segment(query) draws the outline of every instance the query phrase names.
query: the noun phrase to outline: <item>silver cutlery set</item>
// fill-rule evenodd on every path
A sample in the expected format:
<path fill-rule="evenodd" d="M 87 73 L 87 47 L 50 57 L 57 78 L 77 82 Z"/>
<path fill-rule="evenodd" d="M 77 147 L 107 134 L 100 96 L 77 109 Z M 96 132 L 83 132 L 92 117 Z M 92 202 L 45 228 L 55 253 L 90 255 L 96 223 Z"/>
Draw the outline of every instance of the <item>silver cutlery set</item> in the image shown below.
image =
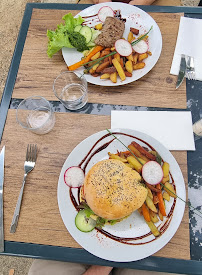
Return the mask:
<path fill-rule="evenodd" d="M 182 83 L 184 79 L 184 77 L 188 78 L 188 80 L 196 80 L 195 71 L 194 62 L 194 58 L 190 56 L 186 56 L 182 54 L 181 57 L 180 67 L 178 75 L 178 77 L 176 85 L 176 89 L 179 88 Z"/>
<path fill-rule="evenodd" d="M 11 225 L 10 230 L 11 233 L 15 233 L 17 227 L 20 211 L 24 188 L 27 175 L 30 172 L 34 169 L 37 157 L 37 145 L 32 145 L 28 144 L 27 149 L 26 155 L 26 159 L 24 163 L 24 171 L 25 171 L 23 180 L 22 185 L 18 199 L 14 213 Z M 3 192 L 4 172 L 4 168 L 5 150 L 5 146 L 4 146 L 0 154 L 0 253 L 4 251 L 4 240 L 3 221 Z"/>

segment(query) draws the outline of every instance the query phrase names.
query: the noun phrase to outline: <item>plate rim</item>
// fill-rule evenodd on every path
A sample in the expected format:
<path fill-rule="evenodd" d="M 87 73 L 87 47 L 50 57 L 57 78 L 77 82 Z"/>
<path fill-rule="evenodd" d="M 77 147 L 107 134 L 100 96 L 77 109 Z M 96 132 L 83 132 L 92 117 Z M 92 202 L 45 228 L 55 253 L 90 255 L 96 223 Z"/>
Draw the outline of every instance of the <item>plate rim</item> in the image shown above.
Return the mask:
<path fill-rule="evenodd" d="M 145 72 L 141 76 L 136 79 L 131 80 L 130 78 L 129 78 L 124 81 L 118 80 L 117 83 L 112 83 L 108 80 L 99 81 L 95 81 L 96 78 L 89 75 L 86 75 L 86 79 L 88 83 L 100 86 L 106 87 L 110 87 L 121 86 L 132 83 L 140 79 L 149 73 L 154 67 L 158 61 L 161 55 L 162 49 L 162 45 L 163 43 L 161 31 L 158 25 L 151 15 L 146 12 L 140 8 L 136 6 L 130 6 L 130 8 L 137 10 L 151 18 L 155 25 L 158 31 L 160 36 L 158 38 L 160 43 L 158 46 L 158 50 L 156 54 L 156 58 L 150 69 L 148 70 L 144 67 Z M 87 10 L 95 9 L 96 8 L 100 8 L 103 6 L 114 6 L 114 10 L 117 6 L 115 5 L 126 7 L 128 8 L 128 4 L 123 3 L 119 2 L 107 2 L 107 5 L 106 3 L 102 3 L 90 6 L 79 12 L 76 16 L 83 15 L 81 14 Z M 68 66 L 65 55 L 67 54 L 64 52 L 70 49 L 66 48 L 62 48 L 62 55 L 65 62 L 67 66 Z M 83 73 L 83 69 L 82 68 L 77 70 L 78 73 Z"/>
<path fill-rule="evenodd" d="M 182 219 L 184 215 L 185 207 L 185 203 L 178 199 L 176 201 L 176 205 L 180 210 L 180 219 L 178 216 L 177 222 L 173 223 L 176 218 L 176 214 L 172 216 L 171 223 L 168 228 L 172 225 L 171 232 L 167 233 L 168 229 L 160 238 L 155 239 L 155 244 L 159 244 L 157 250 L 156 247 L 152 253 L 145 253 L 144 258 L 143 256 L 135 255 L 135 257 L 125 257 L 121 259 L 113 256 L 110 258 L 99 254 L 99 249 L 93 250 L 89 248 L 89 244 L 86 245 L 85 241 L 81 241 L 79 235 L 84 239 L 85 239 L 83 234 L 87 234 L 82 232 L 82 235 L 78 234 L 75 235 L 71 228 L 72 226 L 67 223 L 64 219 L 63 206 L 60 200 L 61 182 L 63 177 L 64 171 L 67 167 L 67 163 L 69 158 L 73 154 L 75 149 L 81 146 L 86 143 L 90 139 L 94 139 L 107 133 L 106 130 L 102 130 L 93 134 L 89 136 L 83 140 L 76 146 L 74 148 L 65 161 L 61 170 L 58 182 L 57 193 L 57 197 L 60 214 L 64 224 L 66 228 L 69 232 L 72 237 L 86 250 L 92 254 L 100 258 L 107 260 L 118 262 L 127 262 L 139 260 L 147 257 L 152 255 L 158 251 L 166 245 L 172 238 L 175 234 L 181 223 Z M 184 179 L 180 168 L 176 160 L 169 150 L 157 140 L 150 136 L 141 132 L 129 129 L 119 128 L 115 129 L 109 129 L 112 131 L 127 133 L 127 132 L 135 134 L 135 136 L 142 138 L 142 136 L 147 139 L 142 140 L 149 142 L 149 144 L 155 148 L 155 146 L 153 146 L 153 142 L 158 144 L 164 150 L 163 154 L 168 153 L 168 157 L 172 159 L 172 165 L 176 166 L 178 170 L 177 172 L 181 178 L 180 180 L 180 184 L 179 188 L 183 189 L 183 199 L 187 200 L 186 199 L 186 191 Z M 95 234 L 93 234 L 94 229 L 93 231 L 88 233 L 90 238 L 95 238 Z M 164 236 L 166 240 L 164 243 L 158 242 Z M 137 246 L 133 246 L 135 251 Z M 127 245 L 126 245 L 128 247 L 132 247 Z M 74 224 L 73 228 L 76 225 Z M 77 233 L 81 231 L 79 231 L 79 229 Z M 96 244 L 96 240 L 94 240 Z M 66 209 L 66 204 L 65 207 Z M 143 250 L 144 252 L 144 247 Z"/>

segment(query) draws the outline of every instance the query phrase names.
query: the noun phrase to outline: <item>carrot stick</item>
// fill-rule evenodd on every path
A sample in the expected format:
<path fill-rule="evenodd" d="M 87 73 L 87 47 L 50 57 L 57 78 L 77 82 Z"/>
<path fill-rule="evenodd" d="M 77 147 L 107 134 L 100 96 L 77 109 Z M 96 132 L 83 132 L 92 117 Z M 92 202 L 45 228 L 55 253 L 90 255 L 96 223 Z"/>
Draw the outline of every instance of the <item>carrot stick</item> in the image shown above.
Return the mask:
<path fill-rule="evenodd" d="M 72 71 L 77 69 L 85 63 L 89 62 L 92 56 L 96 55 L 95 54 L 103 49 L 103 47 L 98 45 L 98 46 L 95 47 L 89 54 L 90 55 L 88 55 L 80 61 L 74 64 L 69 66 L 68 69 L 68 70 Z"/>
<path fill-rule="evenodd" d="M 146 207 L 145 202 L 142 206 L 142 213 L 144 217 L 144 219 L 148 222 L 152 221 L 151 220 L 148 208 Z"/>
<path fill-rule="evenodd" d="M 160 211 L 163 216 L 166 216 L 166 214 L 164 202 L 162 194 L 162 192 L 161 191 L 156 194 L 159 200 L 158 204 L 159 208 Z M 161 190 L 161 189 L 160 184 L 157 184 L 156 187 L 157 189 Z"/>

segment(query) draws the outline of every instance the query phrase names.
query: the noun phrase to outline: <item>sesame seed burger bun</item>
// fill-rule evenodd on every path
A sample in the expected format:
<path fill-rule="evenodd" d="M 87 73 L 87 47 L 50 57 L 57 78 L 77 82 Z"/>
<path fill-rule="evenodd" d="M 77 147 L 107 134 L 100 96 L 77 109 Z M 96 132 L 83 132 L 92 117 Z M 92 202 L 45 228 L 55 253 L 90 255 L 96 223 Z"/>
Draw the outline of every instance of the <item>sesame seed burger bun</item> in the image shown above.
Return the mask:
<path fill-rule="evenodd" d="M 120 219 L 125 217 L 131 214 L 132 212 L 141 207 L 145 200 L 147 195 L 147 189 L 140 183 L 141 177 L 137 172 L 132 169 L 128 167 L 122 162 L 118 160 L 112 159 L 108 159 L 99 162 L 92 167 L 87 174 L 85 178 L 84 185 L 84 196 L 88 205 L 93 211 L 97 215 L 105 219 L 112 220 Z"/>

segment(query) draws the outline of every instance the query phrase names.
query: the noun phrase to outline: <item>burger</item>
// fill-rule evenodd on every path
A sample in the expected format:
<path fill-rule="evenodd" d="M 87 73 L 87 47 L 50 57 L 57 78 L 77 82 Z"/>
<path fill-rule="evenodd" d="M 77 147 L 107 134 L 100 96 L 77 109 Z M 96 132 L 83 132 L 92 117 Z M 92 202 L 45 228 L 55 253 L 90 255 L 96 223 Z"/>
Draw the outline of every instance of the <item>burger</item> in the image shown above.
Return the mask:
<path fill-rule="evenodd" d="M 119 160 L 113 159 L 106 159 L 97 163 L 90 169 L 85 177 L 84 184 L 81 189 L 80 194 L 81 205 L 85 205 L 83 212 L 79 211 L 75 220 L 77 228 L 82 231 L 89 232 L 92 226 L 92 230 L 96 226 L 103 226 L 106 222 L 112 224 L 113 224 L 129 216 L 133 212 L 142 206 L 147 196 L 147 190 L 141 182 L 141 178 L 140 174 L 131 168 L 126 166 L 124 163 Z M 85 223 L 88 225 L 86 229 Z"/>

